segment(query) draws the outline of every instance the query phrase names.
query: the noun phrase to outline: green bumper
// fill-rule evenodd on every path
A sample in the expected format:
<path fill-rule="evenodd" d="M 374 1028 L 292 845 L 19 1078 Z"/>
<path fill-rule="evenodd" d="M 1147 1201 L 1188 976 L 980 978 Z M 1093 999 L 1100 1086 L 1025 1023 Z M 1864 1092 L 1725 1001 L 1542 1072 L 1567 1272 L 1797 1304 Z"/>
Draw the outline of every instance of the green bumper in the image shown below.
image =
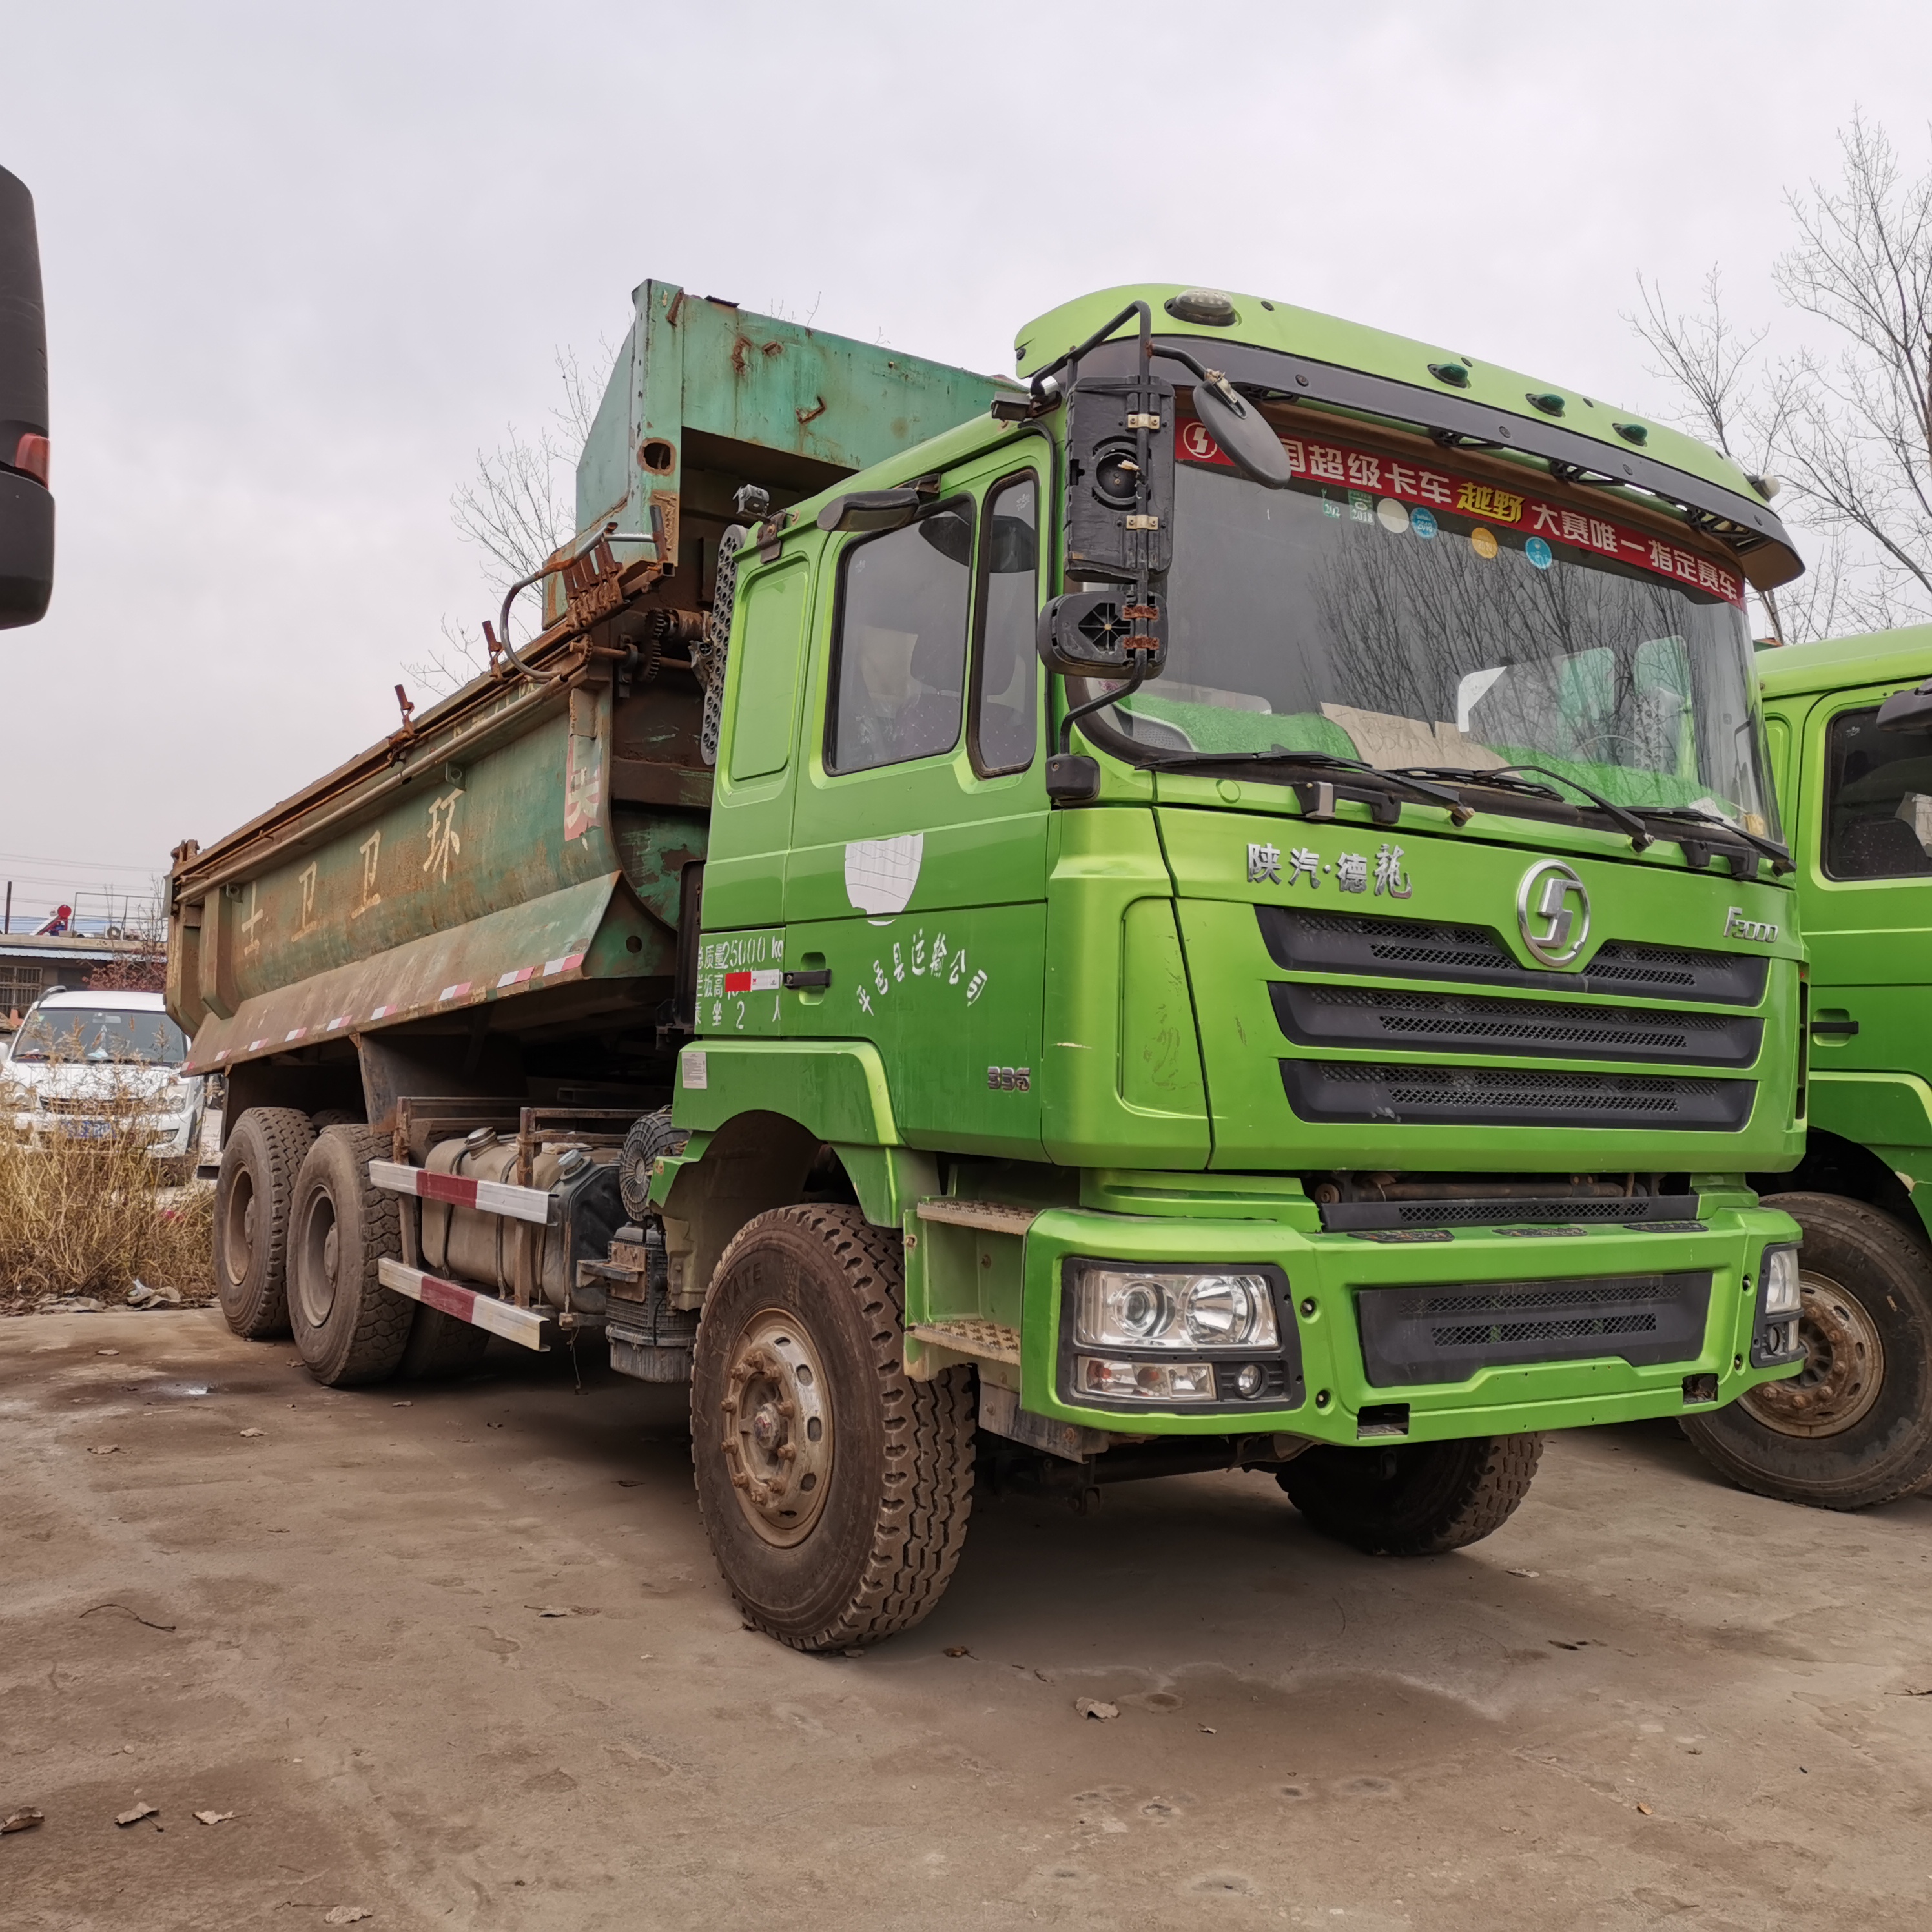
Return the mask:
<path fill-rule="evenodd" d="M 1307 1233 L 1253 1220 L 1139 1217 L 1075 1208 L 1042 1212 L 1025 1235 L 1019 1393 L 1023 1408 L 1042 1417 L 1098 1430 L 1162 1436 L 1285 1432 L 1344 1444 L 1360 1442 L 1363 1410 L 1407 1405 L 1406 1440 L 1429 1440 L 1552 1430 L 1705 1412 L 1731 1401 L 1751 1386 L 1796 1372 L 1796 1363 L 1764 1370 L 1750 1367 L 1760 1258 L 1766 1246 L 1796 1241 L 1797 1225 L 1781 1212 L 1756 1207 L 1707 1210 L 1702 1232 L 1593 1229 L 1585 1234 L 1508 1234 L 1496 1228 L 1457 1228 L 1449 1240 L 1384 1243 L 1342 1234 Z M 1083 1256 L 1140 1264 L 1274 1265 L 1283 1270 L 1301 1359 L 1298 1401 L 1288 1406 L 1100 1408 L 1069 1399 L 1062 1285 L 1067 1258 Z M 1637 1366 L 1616 1355 L 1481 1367 L 1454 1383 L 1372 1382 L 1364 1346 L 1360 1298 L 1379 1290 L 1513 1285 L 1706 1273 L 1712 1277 L 1700 1346 L 1681 1359 Z M 1686 1378 L 1714 1376 L 1716 1400 L 1687 1400 Z"/>

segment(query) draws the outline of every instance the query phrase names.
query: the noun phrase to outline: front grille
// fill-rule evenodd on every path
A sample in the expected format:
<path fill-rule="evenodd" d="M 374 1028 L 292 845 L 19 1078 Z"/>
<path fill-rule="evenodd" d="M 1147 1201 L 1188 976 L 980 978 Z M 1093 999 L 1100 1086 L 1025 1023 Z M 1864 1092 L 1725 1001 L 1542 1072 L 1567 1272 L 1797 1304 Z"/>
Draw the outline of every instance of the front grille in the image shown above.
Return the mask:
<path fill-rule="evenodd" d="M 1526 1069 L 1406 1066 L 1383 1063 L 1285 1059 L 1280 1063 L 1288 1102 L 1300 1119 L 1324 1123 L 1605 1126 L 1635 1124 L 1668 1131 L 1738 1131 L 1749 1118 L 1756 1083 L 1679 1076 L 1643 1076 Z"/>
<path fill-rule="evenodd" d="M 1478 926 L 1366 915 L 1320 913 L 1276 905 L 1257 905 L 1260 929 L 1270 957 L 1282 970 L 1467 982 L 1596 997 L 1652 992 L 1716 1004 L 1755 1006 L 1762 997 L 1768 964 L 1768 957 L 1649 944 L 1614 938 L 1602 940 L 1583 971 L 1551 971 L 1522 967 L 1496 929 Z"/>
<path fill-rule="evenodd" d="M 1478 1198 L 1371 1201 L 1328 1204 L 1319 1210 L 1324 1231 L 1346 1232 L 1386 1228 L 1584 1223 L 1627 1226 L 1661 1225 L 1679 1230 L 1694 1222 L 1697 1204 L 1696 1196 L 1634 1196 L 1615 1198 Z"/>
<path fill-rule="evenodd" d="M 1616 1357 L 1637 1366 L 1692 1360 L 1701 1353 L 1713 1276 L 1706 1271 L 1600 1277 L 1585 1281 L 1512 1282 L 1361 1291 L 1357 1298 L 1359 1325 L 1369 1382 L 1377 1387 L 1460 1382 L 1486 1366 Z"/>
<path fill-rule="evenodd" d="M 1300 1045 L 1384 1048 L 1394 1042 L 1418 1052 L 1474 1050 L 1567 1058 L 1582 1058 L 1742 1067 L 1756 1059 L 1764 1022 L 1744 1015 L 1693 1011 L 1652 1011 L 1634 1008 L 1276 981 L 1269 988 L 1277 1021 L 1286 1037 Z"/>

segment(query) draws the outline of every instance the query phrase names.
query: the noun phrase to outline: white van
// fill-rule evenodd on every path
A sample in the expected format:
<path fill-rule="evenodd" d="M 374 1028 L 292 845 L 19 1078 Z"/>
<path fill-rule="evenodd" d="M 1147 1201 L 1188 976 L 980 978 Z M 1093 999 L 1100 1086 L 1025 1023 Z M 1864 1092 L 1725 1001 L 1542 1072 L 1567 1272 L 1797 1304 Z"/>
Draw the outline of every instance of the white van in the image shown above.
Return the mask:
<path fill-rule="evenodd" d="M 203 1080 L 179 1072 L 188 1046 L 182 1031 L 166 1013 L 160 992 L 56 990 L 43 996 L 30 1010 L 0 1058 L 0 1087 L 13 1111 L 16 1132 L 38 1143 L 56 1133 L 70 1138 L 104 1138 L 112 1131 L 110 1107 L 132 1100 L 140 1103 L 143 1124 L 156 1135 L 148 1152 L 185 1174 L 193 1168 L 197 1152 L 205 1100 Z"/>

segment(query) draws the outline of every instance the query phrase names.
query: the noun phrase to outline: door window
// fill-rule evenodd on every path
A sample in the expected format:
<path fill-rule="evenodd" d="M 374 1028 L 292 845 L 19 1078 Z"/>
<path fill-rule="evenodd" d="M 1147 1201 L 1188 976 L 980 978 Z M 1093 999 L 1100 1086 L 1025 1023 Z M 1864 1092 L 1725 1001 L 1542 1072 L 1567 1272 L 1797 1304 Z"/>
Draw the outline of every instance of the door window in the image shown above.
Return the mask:
<path fill-rule="evenodd" d="M 960 739 L 967 645 L 973 530 L 971 500 L 963 497 L 937 508 L 909 526 L 848 546 L 842 559 L 826 765 L 834 772 L 857 772 L 950 752 Z"/>
<path fill-rule="evenodd" d="M 1031 471 L 1001 481 L 989 494 L 982 528 L 980 634 L 974 701 L 973 747 L 974 766 L 982 776 L 1024 770 L 1031 764 L 1035 751 L 1039 677 L 1035 635 L 1038 608 L 1037 578 L 1038 482 Z"/>
<path fill-rule="evenodd" d="M 1932 874 L 1932 734 L 1924 730 L 1887 731 L 1878 729 L 1875 708 L 1842 712 L 1830 722 L 1826 742 L 1826 777 L 1823 862 L 1827 876 L 1846 880 Z"/>

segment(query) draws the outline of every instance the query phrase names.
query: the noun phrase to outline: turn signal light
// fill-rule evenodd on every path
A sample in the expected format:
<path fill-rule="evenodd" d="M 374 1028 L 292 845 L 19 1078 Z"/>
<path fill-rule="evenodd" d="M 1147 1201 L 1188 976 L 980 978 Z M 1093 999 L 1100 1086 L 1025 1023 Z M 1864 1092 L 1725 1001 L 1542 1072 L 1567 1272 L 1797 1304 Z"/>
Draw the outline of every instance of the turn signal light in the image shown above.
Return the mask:
<path fill-rule="evenodd" d="M 30 433 L 22 434 L 19 439 L 13 460 L 13 466 L 33 478 L 44 488 L 49 486 L 50 461 L 50 440 L 45 436 Z"/>

